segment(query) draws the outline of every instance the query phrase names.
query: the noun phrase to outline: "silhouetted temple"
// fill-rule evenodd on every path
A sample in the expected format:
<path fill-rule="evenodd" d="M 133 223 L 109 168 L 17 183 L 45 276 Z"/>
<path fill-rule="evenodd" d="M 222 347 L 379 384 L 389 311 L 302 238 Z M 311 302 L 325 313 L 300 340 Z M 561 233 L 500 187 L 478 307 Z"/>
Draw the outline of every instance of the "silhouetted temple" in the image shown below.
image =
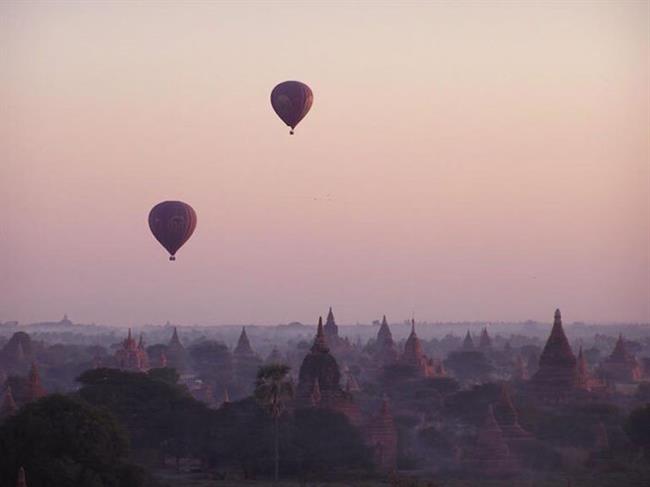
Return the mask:
<path fill-rule="evenodd" d="M 494 408 L 495 416 L 500 427 L 504 438 L 511 444 L 515 443 L 518 441 L 532 439 L 533 435 L 522 428 L 519 423 L 518 414 L 512 402 L 509 391 L 506 385 L 502 383 L 501 390 L 499 399 Z"/>
<path fill-rule="evenodd" d="M 612 352 L 602 363 L 600 367 L 601 373 L 608 381 L 626 383 L 636 382 L 640 380 L 642 375 L 641 367 L 634 356 L 628 352 L 625 342 L 621 333 Z"/>
<path fill-rule="evenodd" d="M 305 357 L 300 367 L 295 402 L 296 407 L 317 407 L 337 411 L 345 415 L 354 424 L 360 424 L 360 413 L 350 394 L 345 392 L 340 385 L 341 376 L 338 364 L 330 352 L 325 336 L 322 318 L 319 318 L 316 336 L 310 351 Z"/>
<path fill-rule="evenodd" d="M 366 441 L 372 450 L 375 463 L 380 469 L 387 471 L 392 471 L 396 469 L 397 463 L 397 432 L 392 414 L 389 409 L 387 398 L 384 398 L 379 412 L 371 417 L 366 427 L 365 433 Z"/>
<path fill-rule="evenodd" d="M 147 354 L 144 348 L 144 343 L 141 334 L 139 345 L 132 336 L 131 329 L 129 328 L 127 337 L 122 343 L 122 347 L 115 352 L 115 359 L 119 368 L 126 370 L 139 371 L 146 371 L 149 367 L 149 362 Z"/>
<path fill-rule="evenodd" d="M 339 329 L 333 314 L 332 308 L 330 306 L 325 324 L 323 328 L 327 343 L 334 352 L 343 352 L 350 351 L 351 345 L 347 337 L 343 338 L 339 336 Z"/>
<path fill-rule="evenodd" d="M 488 333 L 488 331 L 486 327 L 482 330 L 479 342 L 479 349 L 483 351 L 487 351 L 491 349 L 492 347 L 492 340 Z"/>
<path fill-rule="evenodd" d="M 462 344 L 462 350 L 468 351 L 473 350 L 475 349 L 473 341 L 469 330 L 468 330 Z"/>
<path fill-rule="evenodd" d="M 259 366 L 262 365 L 262 361 L 254 351 L 250 343 L 245 327 L 242 327 L 238 342 L 233 352 L 233 370 L 235 382 L 245 391 L 252 392 L 252 390 Z"/>
<path fill-rule="evenodd" d="M 186 358 L 187 352 L 180 339 L 176 327 L 174 327 L 173 333 L 168 345 L 165 353 L 166 365 L 175 369 L 180 372 L 184 371 L 186 364 Z"/>
<path fill-rule="evenodd" d="M 545 399 L 554 400 L 562 400 L 579 388 L 577 368 L 577 362 L 563 329 L 560 310 L 558 308 L 555 312 L 553 328 L 539 359 L 539 368 L 531 380 L 531 385 L 535 394 Z"/>
<path fill-rule="evenodd" d="M 466 466 L 475 472 L 490 476 L 498 476 L 510 474 L 515 470 L 515 463 L 501 429 L 495 418 L 492 406 L 488 406 L 488 410 L 482 427 L 479 429 L 475 446 L 465 460 Z"/>
<path fill-rule="evenodd" d="M 421 343 L 415 331 L 415 322 L 412 318 L 411 323 L 411 332 L 405 343 L 403 353 L 399 360 L 402 365 L 411 366 L 421 377 L 435 377 L 444 374 L 444 370 L 440 363 L 435 363 L 424 354 Z"/>
<path fill-rule="evenodd" d="M 393 339 L 392 334 L 386 319 L 384 314 L 377 336 L 375 357 L 381 365 L 389 365 L 395 363 L 398 358 L 398 353 L 396 345 Z"/>

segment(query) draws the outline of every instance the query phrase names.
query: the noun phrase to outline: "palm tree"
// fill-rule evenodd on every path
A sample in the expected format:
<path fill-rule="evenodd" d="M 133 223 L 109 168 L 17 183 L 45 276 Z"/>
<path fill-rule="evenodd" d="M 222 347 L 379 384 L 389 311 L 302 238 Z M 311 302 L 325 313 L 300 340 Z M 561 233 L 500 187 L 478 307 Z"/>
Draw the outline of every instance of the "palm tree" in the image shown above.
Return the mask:
<path fill-rule="evenodd" d="M 293 397 L 293 383 L 287 377 L 291 367 L 283 364 L 270 364 L 259 368 L 256 379 L 255 398 L 270 414 L 274 422 L 274 478 L 277 483 L 279 475 L 279 418 L 284 410 L 285 402 Z"/>

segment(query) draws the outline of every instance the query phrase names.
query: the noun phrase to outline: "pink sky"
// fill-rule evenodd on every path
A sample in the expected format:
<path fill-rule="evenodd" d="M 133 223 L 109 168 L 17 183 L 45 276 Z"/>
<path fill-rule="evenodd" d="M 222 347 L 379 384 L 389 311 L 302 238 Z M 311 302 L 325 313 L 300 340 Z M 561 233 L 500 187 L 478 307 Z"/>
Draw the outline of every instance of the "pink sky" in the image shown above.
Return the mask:
<path fill-rule="evenodd" d="M 319 4 L 131 4 L 4 2 L 0 3 L 0 201 L 4 210 L 1 225 L 0 320 L 36 321 L 57 318 L 67 311 L 75 321 L 120 324 L 175 322 L 202 324 L 312 322 L 332 304 L 342 323 L 368 322 L 384 313 L 398 321 L 414 313 L 421 320 L 550 320 L 557 306 L 567 321 L 650 321 L 649 31 L 647 2 L 552 2 L 440 4 L 411 6 Z M 164 199 L 183 199 L 198 211 L 198 229 L 172 264 L 149 232 L 146 215 L 153 205 Z M 273 85 L 288 78 L 307 82 L 314 91 L 314 106 L 293 137 L 273 113 L 268 98 Z"/>

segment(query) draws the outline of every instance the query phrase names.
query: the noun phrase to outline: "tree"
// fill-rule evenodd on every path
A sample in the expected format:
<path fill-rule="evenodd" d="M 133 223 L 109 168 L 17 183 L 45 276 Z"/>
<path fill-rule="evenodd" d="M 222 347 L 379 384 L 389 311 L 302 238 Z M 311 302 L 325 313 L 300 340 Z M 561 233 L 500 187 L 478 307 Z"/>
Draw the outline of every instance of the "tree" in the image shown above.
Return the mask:
<path fill-rule="evenodd" d="M 650 461 L 650 404 L 648 404 L 643 407 L 633 410 L 624 424 L 623 428 L 625 432 L 634 444 L 641 448 L 644 453 L 647 460 Z"/>
<path fill-rule="evenodd" d="M 267 366 L 263 366 L 259 368 L 255 385 L 255 397 L 262 406 L 267 409 L 273 419 L 274 425 L 274 478 L 277 482 L 279 475 L 279 419 L 284 409 L 286 401 L 293 397 L 293 385 L 291 381 L 287 380 L 287 376 L 290 370 L 289 366 L 281 364 L 272 364 Z"/>
<path fill-rule="evenodd" d="M 48 486 L 83 487 L 87 486 L 100 487 L 131 485 L 137 487 L 146 485 L 146 475 L 137 467 L 125 463 L 128 452 L 128 436 L 114 416 L 104 409 L 92 406 L 78 398 L 54 394 L 26 405 L 14 416 L 7 419 L 0 428 L 0 479 L 7 480 L 7 485 L 14 485 L 18 469 L 24 465 L 30 487 Z"/>
<path fill-rule="evenodd" d="M 209 411 L 206 405 L 194 399 L 185 388 L 173 382 L 178 374 L 172 369 L 155 369 L 148 374 L 101 368 L 87 371 L 78 378 L 82 385 L 79 395 L 91 404 L 106 407 L 120 419 L 129 430 L 134 448 L 143 449 L 154 449 L 163 454 L 171 455 L 177 458 L 193 454 L 199 454 L 205 434 L 204 427 Z"/>

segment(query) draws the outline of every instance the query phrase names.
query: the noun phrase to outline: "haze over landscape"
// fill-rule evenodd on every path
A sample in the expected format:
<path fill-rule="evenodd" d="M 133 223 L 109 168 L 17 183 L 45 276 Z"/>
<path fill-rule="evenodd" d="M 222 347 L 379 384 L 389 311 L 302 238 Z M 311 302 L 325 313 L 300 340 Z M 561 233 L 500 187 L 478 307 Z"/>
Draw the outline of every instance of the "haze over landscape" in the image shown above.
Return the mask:
<path fill-rule="evenodd" d="M 383 313 L 401 320 L 415 312 L 419 320 L 549 320 L 551 310 L 561 306 L 566 321 L 648 322 L 650 318 L 649 28 L 647 2 L 460 5 L 445 3 L 397 8 L 386 5 L 262 4 L 172 4 L 4 2 L 0 6 L 0 156 L 0 181 L 2 266 L 0 320 L 43 321 L 69 313 L 78 322 L 116 324 L 177 322 L 208 324 L 314 322 L 317 314 L 333 304 L 342 323 L 369 322 Z M 146 216 L 153 205 L 168 198 L 190 202 L 198 214 L 197 230 L 172 264 L 150 234 Z M 303 79 L 314 91 L 314 107 L 292 137 L 268 104 L 271 87 L 284 79 Z"/>

